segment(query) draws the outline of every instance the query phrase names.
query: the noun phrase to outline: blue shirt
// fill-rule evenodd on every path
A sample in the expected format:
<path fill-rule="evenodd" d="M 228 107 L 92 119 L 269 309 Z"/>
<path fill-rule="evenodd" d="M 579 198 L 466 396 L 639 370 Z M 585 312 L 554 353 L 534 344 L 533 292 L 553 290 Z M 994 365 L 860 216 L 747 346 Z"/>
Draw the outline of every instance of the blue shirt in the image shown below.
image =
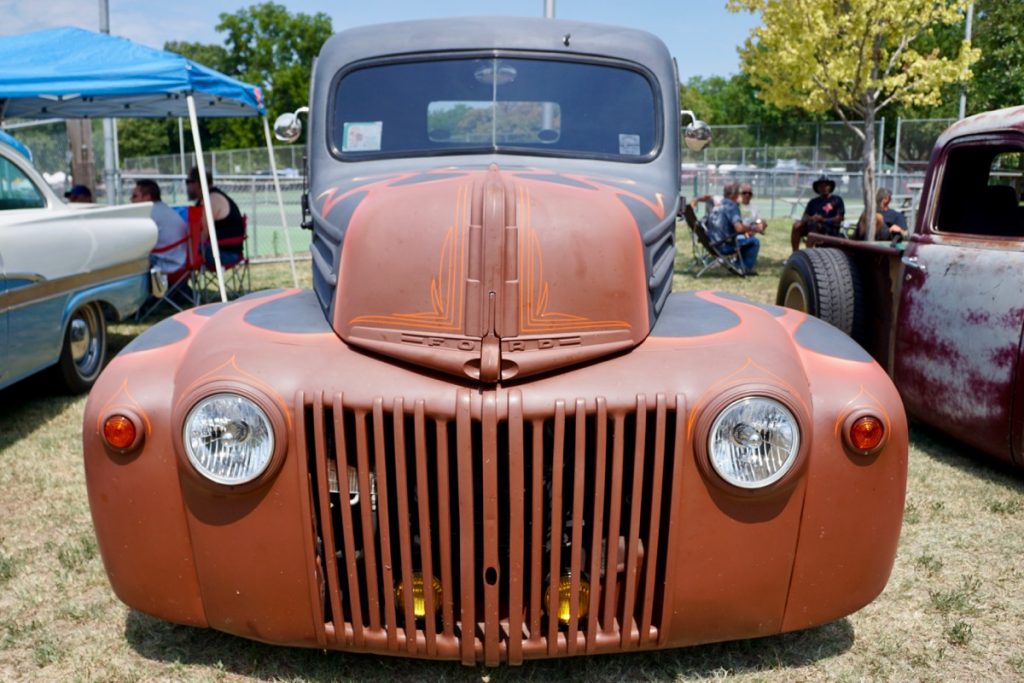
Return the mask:
<path fill-rule="evenodd" d="M 739 206 L 735 201 L 724 197 L 720 205 L 720 209 L 728 220 L 729 230 L 731 235 L 736 233 L 735 224 L 742 221 L 741 211 Z"/>

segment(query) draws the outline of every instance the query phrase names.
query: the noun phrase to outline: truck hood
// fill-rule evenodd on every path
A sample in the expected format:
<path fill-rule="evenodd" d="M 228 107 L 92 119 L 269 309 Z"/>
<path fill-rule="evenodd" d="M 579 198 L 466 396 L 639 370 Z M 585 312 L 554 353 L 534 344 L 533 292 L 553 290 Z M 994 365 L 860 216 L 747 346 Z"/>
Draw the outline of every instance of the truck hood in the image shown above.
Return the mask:
<path fill-rule="evenodd" d="M 644 230 L 665 220 L 667 209 L 663 195 L 625 180 L 519 169 L 504 171 L 493 164 L 485 169 L 448 168 L 394 175 L 355 186 L 329 188 L 314 198 L 323 221 L 344 236 L 331 315 L 333 329 L 349 344 L 426 367 L 489 383 L 537 374 L 631 348 L 646 338 L 651 326 L 643 237 Z"/>

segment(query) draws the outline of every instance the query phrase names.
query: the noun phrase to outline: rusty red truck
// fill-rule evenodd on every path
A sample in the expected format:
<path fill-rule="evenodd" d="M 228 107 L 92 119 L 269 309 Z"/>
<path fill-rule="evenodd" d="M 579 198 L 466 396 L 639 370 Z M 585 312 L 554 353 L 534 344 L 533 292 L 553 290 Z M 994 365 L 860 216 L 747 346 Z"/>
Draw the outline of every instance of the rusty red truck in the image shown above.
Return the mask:
<path fill-rule="evenodd" d="M 907 439 L 905 413 L 890 379 L 860 346 L 814 317 L 720 292 L 672 292 L 681 140 L 707 142 L 704 126 L 682 130 L 676 65 L 661 40 L 645 32 L 578 22 L 505 17 L 421 21 L 351 29 L 327 41 L 314 68 L 308 114 L 308 217 L 312 230 L 312 290 L 274 290 L 179 313 L 141 334 L 110 364 L 92 391 L 84 419 L 85 468 L 98 543 L 113 589 L 126 604 L 156 617 L 279 644 L 498 665 L 538 658 L 645 650 L 793 631 L 840 618 L 864 606 L 883 591 L 895 558 L 905 494 Z M 297 129 L 295 116 L 285 115 L 278 131 Z"/>
<path fill-rule="evenodd" d="M 788 260 L 779 285 L 777 303 L 819 316 L 851 335 L 892 375 L 909 413 L 985 453 L 1019 467 L 1024 467 L 1024 383 L 1021 360 L 1024 317 L 1024 210 L 1020 203 L 1024 182 L 1024 106 L 975 115 L 951 126 L 936 142 L 924 183 L 915 228 L 905 242 L 858 242 L 836 237 L 811 236 L 811 249 L 797 252 Z"/>

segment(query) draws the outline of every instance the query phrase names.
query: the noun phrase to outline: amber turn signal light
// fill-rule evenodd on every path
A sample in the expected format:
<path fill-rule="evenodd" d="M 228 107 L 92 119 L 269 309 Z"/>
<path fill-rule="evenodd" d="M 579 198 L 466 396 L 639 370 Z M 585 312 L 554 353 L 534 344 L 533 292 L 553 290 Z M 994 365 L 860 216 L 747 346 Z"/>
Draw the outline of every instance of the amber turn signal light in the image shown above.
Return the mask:
<path fill-rule="evenodd" d="M 129 448 L 136 443 L 138 435 L 137 429 L 135 423 L 129 418 L 123 415 L 115 414 L 110 416 L 104 421 L 103 428 L 103 436 L 109 446 L 118 450 L 124 450 Z"/>
<path fill-rule="evenodd" d="M 878 418 L 869 415 L 856 419 L 850 427 L 849 438 L 852 445 L 857 449 L 864 451 L 870 451 L 878 447 L 886 433 L 882 423 Z"/>

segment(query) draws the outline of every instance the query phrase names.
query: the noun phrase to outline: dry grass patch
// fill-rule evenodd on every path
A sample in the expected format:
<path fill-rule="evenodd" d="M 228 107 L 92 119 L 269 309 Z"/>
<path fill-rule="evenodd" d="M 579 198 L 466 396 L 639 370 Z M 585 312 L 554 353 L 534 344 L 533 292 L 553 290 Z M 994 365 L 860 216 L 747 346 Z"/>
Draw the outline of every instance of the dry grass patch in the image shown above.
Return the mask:
<path fill-rule="evenodd" d="M 464 668 L 460 665 L 274 647 L 215 632 L 173 625 L 129 610 L 113 596 L 92 536 L 81 461 L 80 438 L 84 399 L 56 395 L 43 381 L 29 380 L 0 393 L 0 623 L 0 681 L 411 681 L 604 680 L 871 681 L 1014 680 L 1024 676 L 1024 567 L 1024 484 L 1021 475 L 1001 470 L 931 430 L 913 427 L 906 520 L 896 564 L 886 591 L 875 602 L 847 619 L 793 634 L 661 652 L 530 663 L 515 669 Z M 730 290 L 764 303 L 774 303 L 776 282 L 789 248 L 782 220 L 776 220 L 763 246 L 758 278 L 745 279 L 719 274 L 695 280 L 679 271 L 676 288 Z M 254 268 L 260 286 L 291 286 L 287 263 Z M 146 325 L 120 325 L 113 329 L 111 344 L 119 348 Z M 680 263 L 688 258 L 688 234 L 682 233 Z M 307 262 L 299 266 L 308 287 Z"/>

